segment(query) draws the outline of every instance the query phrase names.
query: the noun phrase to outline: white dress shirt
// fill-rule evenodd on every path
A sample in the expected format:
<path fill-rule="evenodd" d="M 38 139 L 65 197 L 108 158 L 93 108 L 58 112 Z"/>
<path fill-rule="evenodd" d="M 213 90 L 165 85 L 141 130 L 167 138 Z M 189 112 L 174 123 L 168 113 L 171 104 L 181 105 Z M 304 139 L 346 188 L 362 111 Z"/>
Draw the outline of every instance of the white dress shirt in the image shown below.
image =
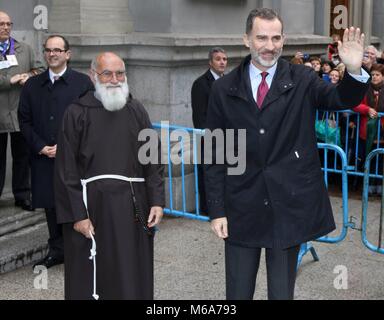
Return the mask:
<path fill-rule="evenodd" d="M 65 69 L 63 71 L 58 74 L 53 73 L 51 69 L 49 69 L 49 76 L 52 83 L 54 83 L 55 82 L 54 77 L 60 77 L 66 72 L 67 68 L 66 66 Z"/>
<path fill-rule="evenodd" d="M 249 73 L 253 96 L 256 102 L 257 100 L 257 91 L 262 79 L 261 73 L 264 72 L 259 69 L 251 62 L 249 66 Z M 267 70 L 265 71 L 269 74 L 266 78 L 266 82 L 267 82 L 269 88 L 271 88 L 273 78 L 276 72 L 277 68 L 277 62 L 276 64 Z M 363 83 L 367 83 L 370 77 L 368 73 L 362 68 L 361 71 L 362 75 L 356 75 L 349 73 L 354 79 Z"/>
<path fill-rule="evenodd" d="M 210 71 L 213 76 L 215 80 L 219 79 L 221 76 L 216 73 L 211 69 L 210 70 Z"/>

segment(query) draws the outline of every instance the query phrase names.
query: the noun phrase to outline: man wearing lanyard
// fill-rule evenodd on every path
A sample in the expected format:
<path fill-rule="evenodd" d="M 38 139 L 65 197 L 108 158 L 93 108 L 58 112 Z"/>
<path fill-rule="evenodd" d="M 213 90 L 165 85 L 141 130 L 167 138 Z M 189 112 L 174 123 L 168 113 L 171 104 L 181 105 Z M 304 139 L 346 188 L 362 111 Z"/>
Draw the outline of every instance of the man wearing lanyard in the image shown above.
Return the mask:
<path fill-rule="evenodd" d="M 13 24 L 8 14 L 0 11 L 0 114 L 0 197 L 5 183 L 8 133 L 10 134 L 13 163 L 12 176 L 12 189 L 15 200 L 15 205 L 27 210 L 33 210 L 30 198 L 30 179 L 28 147 L 20 131 L 17 115 L 17 111 L 21 89 L 29 77 L 37 74 L 43 71 L 43 66 L 40 61 L 35 60 L 32 48 L 28 45 L 13 39 L 10 35 Z"/>

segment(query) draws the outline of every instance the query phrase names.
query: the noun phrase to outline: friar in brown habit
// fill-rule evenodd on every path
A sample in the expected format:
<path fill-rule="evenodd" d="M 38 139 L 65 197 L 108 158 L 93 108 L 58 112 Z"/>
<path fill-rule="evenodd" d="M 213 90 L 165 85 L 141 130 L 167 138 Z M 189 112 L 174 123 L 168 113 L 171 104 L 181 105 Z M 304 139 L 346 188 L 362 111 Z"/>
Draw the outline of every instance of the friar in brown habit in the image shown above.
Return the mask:
<path fill-rule="evenodd" d="M 124 61 L 113 53 L 102 53 L 92 61 L 91 78 L 95 85 L 95 91 L 90 91 L 67 108 L 59 135 L 55 173 L 55 192 L 58 222 L 63 225 L 65 260 L 65 299 L 153 299 L 153 254 L 154 228 L 161 220 L 165 203 L 164 194 L 163 167 L 159 164 L 154 163 L 143 165 L 138 156 L 138 152 L 143 143 L 139 141 L 138 136 L 141 130 L 151 128 L 151 123 L 144 107 L 129 94 Z"/>

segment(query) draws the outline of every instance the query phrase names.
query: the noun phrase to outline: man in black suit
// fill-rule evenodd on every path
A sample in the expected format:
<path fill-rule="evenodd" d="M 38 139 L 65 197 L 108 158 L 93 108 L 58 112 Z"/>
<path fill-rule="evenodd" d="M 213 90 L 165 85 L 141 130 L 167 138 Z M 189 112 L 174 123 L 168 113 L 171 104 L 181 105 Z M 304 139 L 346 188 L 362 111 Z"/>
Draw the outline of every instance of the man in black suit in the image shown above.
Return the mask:
<path fill-rule="evenodd" d="M 297 260 L 301 243 L 317 239 L 336 229 L 331 206 L 321 170 L 314 127 L 317 108 L 329 110 L 350 108 L 360 103 L 368 89 L 369 76 L 362 68 L 364 38 L 359 29 L 351 28 L 345 31 L 343 42 L 338 43 L 339 54 L 347 69 L 344 79 L 337 87 L 324 81 L 312 70 L 302 65 L 293 65 L 280 58 L 284 44 L 283 21 L 272 9 L 255 9 L 248 15 L 244 42 L 251 54 L 242 61 L 241 65 L 223 78 L 216 81 L 212 88 L 207 117 L 207 130 L 247 130 L 246 140 L 238 143 L 246 143 L 246 153 L 241 155 L 246 158 L 246 171 L 241 175 L 230 175 L 231 163 L 219 164 L 206 165 L 205 178 L 209 213 L 212 220 L 211 227 L 218 237 L 225 240 L 226 286 L 227 299 L 253 299 L 262 247 L 266 249 L 268 299 L 290 300 L 294 298 Z M 213 144 L 213 155 L 224 146 Z M 234 144 L 232 152 L 237 152 L 238 146 Z M 227 152 L 229 139 L 224 145 Z"/>
<path fill-rule="evenodd" d="M 225 50 L 219 47 L 215 47 L 210 50 L 208 55 L 210 68 L 202 75 L 194 81 L 191 92 L 192 115 L 194 128 L 203 129 L 205 128 L 208 104 L 210 93 L 213 82 L 223 76 L 227 66 L 228 59 Z M 206 198 L 205 194 L 204 179 L 204 174 L 203 167 L 199 165 L 198 168 L 198 183 L 200 203 L 200 210 L 203 214 L 207 212 Z M 201 141 L 201 159 L 204 159 L 203 149 L 204 145 L 203 138 Z"/>
<path fill-rule="evenodd" d="M 53 178 L 54 162 L 56 155 L 58 131 L 61 125 L 64 112 L 72 102 L 93 88 L 93 84 L 88 76 L 73 70 L 67 66 L 71 53 L 68 42 L 63 36 L 53 35 L 48 38 L 44 46 L 44 57 L 49 68 L 43 73 L 29 80 L 23 89 L 21 94 L 18 114 L 21 131 L 30 148 L 32 195 L 33 207 L 45 209 L 49 233 L 49 251 L 47 256 L 34 265 L 43 265 L 48 268 L 63 262 L 63 239 L 61 226 L 57 224 L 53 185 Z"/>
<path fill-rule="evenodd" d="M 191 92 L 191 99 L 193 118 L 193 123 L 195 128 L 204 130 L 205 126 L 208 104 L 211 88 L 214 81 L 223 76 L 226 69 L 228 60 L 226 52 L 221 47 L 215 47 L 210 50 L 209 55 L 209 64 L 210 68 L 202 75 L 194 81 Z"/>

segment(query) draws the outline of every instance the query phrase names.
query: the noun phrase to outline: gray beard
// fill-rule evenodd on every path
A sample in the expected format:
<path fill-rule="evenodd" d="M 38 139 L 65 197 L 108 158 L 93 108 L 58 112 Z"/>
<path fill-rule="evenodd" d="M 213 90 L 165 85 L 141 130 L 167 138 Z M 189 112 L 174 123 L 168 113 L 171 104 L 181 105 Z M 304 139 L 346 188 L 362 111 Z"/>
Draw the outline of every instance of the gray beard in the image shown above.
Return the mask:
<path fill-rule="evenodd" d="M 251 49 L 251 51 L 252 61 L 253 61 L 262 66 L 262 67 L 269 68 L 273 67 L 277 62 L 280 57 L 281 57 L 282 53 L 282 48 L 280 51 L 272 61 L 269 61 L 263 60 L 257 51 L 253 49 Z"/>
<path fill-rule="evenodd" d="M 112 88 L 107 88 L 111 86 L 110 84 L 101 84 L 96 78 L 95 89 L 96 89 L 95 93 L 95 97 L 102 102 L 103 107 L 108 111 L 113 112 L 118 111 L 124 108 L 127 102 L 129 94 L 129 87 L 126 79 L 124 83 L 120 83 L 118 87 Z"/>

